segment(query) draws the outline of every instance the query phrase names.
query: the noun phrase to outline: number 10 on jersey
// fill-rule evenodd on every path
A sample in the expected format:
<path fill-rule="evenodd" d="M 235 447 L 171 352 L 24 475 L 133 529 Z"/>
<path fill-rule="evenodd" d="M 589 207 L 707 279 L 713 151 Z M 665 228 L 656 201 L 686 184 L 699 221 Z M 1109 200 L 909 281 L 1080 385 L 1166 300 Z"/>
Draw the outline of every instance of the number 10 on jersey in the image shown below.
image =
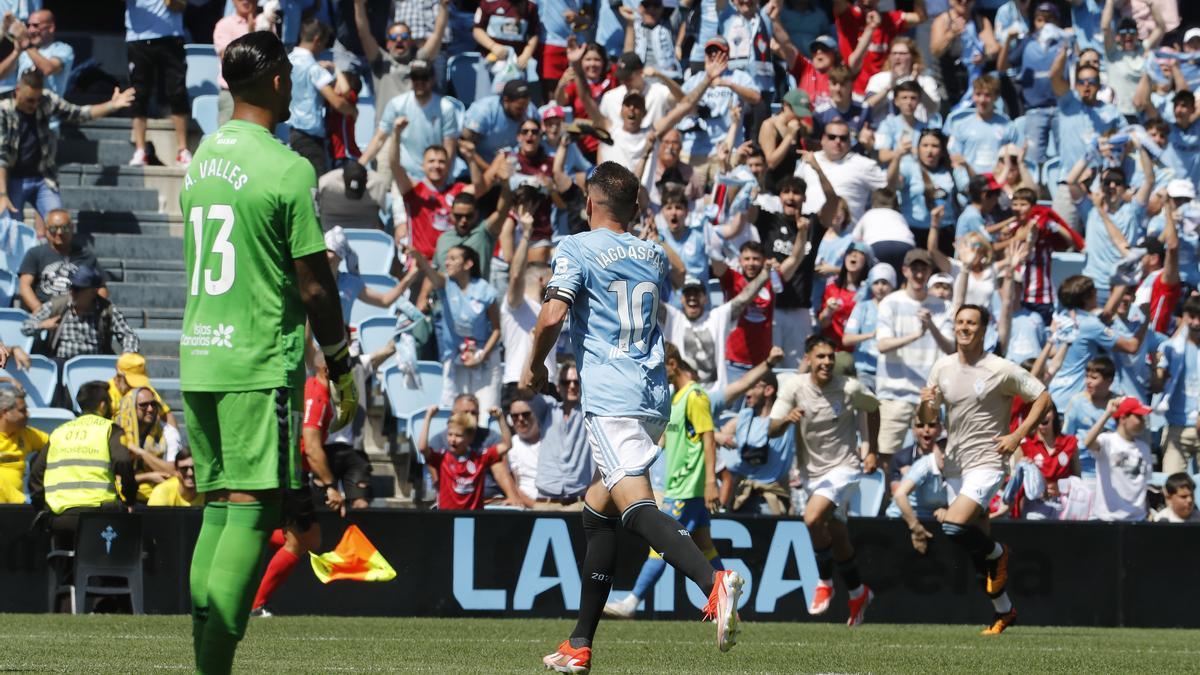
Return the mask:
<path fill-rule="evenodd" d="M 632 293 L 627 292 L 629 284 L 627 280 L 613 280 L 607 290 L 615 295 L 618 319 L 620 326 L 617 349 L 622 352 L 629 353 L 631 345 L 637 350 L 644 353 L 649 349 L 649 331 L 657 317 L 659 298 L 659 289 L 657 283 L 646 281 L 640 282 L 633 287 Z M 646 295 L 650 295 L 649 306 L 645 301 Z"/>
<path fill-rule="evenodd" d="M 204 292 L 211 296 L 223 295 L 232 288 L 235 278 L 235 251 L 230 238 L 234 224 L 234 213 L 232 207 L 226 204 L 211 204 L 205 217 L 203 206 L 195 206 L 190 209 L 189 216 L 195 253 L 190 284 L 190 295 L 195 296 L 200 294 L 201 275 L 203 270 Z M 204 244 L 204 230 L 206 222 L 219 222 L 216 236 L 210 250 L 206 251 Z M 219 264 L 215 264 L 219 256 Z"/>

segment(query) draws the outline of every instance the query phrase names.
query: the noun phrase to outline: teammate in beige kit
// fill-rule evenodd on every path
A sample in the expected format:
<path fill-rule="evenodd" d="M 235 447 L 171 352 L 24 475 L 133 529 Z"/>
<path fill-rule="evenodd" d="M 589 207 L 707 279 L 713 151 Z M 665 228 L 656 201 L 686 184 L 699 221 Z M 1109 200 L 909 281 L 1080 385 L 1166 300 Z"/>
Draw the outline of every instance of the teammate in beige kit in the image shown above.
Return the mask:
<path fill-rule="evenodd" d="M 958 308 L 953 319 L 956 353 L 942 357 L 933 365 L 926 388 L 922 390 L 918 416 L 923 423 L 938 420 L 942 405 L 946 408 L 947 443 L 943 473 L 951 501 L 942 524 L 943 533 L 968 552 L 994 605 L 995 615 L 991 625 L 983 631 L 983 635 L 998 635 L 1016 620 L 1016 612 L 1005 591 L 1010 548 L 991 539 L 987 505 L 1003 480 L 1005 460 L 1037 425 L 1049 407 L 1051 399 L 1043 384 L 1016 364 L 984 351 L 983 345 L 990 314 L 984 307 L 968 304 Z M 1030 413 L 1015 431 L 1009 432 L 1013 396 L 1032 402 Z M 931 536 L 918 522 L 913 528 L 914 547 L 919 537 L 927 539 Z"/>
<path fill-rule="evenodd" d="M 873 598 L 872 590 L 861 582 L 853 547 L 849 539 L 844 513 L 840 511 L 848 488 L 857 483 L 862 474 L 875 471 L 877 463 L 875 440 L 877 434 L 879 402 L 871 391 L 854 378 L 835 374 L 835 346 L 825 335 L 813 335 L 805 343 L 805 359 L 809 365 L 809 372 L 795 375 L 782 383 L 779 394 L 771 410 L 770 436 L 785 434 L 788 424 L 796 424 L 797 454 L 803 456 L 809 494 L 804 514 L 816 558 L 820 580 L 809 608 L 810 614 L 823 614 L 828 608 L 833 595 L 832 573 L 835 561 L 848 590 L 850 615 L 847 623 L 851 628 L 862 623 L 866 608 Z M 849 413 L 853 410 L 867 414 L 869 421 L 868 446 L 865 457 L 859 454 L 857 415 Z"/>

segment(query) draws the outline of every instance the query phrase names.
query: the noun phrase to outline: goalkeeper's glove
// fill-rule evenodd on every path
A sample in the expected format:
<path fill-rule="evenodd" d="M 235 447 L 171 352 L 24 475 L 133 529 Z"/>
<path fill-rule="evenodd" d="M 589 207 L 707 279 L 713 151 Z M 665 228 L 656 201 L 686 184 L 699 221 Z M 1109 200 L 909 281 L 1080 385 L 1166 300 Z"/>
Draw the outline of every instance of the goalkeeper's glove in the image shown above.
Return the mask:
<path fill-rule="evenodd" d="M 338 344 L 328 347 L 322 347 L 329 376 L 330 398 L 335 414 L 330 430 L 335 431 L 344 427 L 353 420 L 357 410 L 358 396 L 354 380 L 348 341 L 344 340 Z"/>

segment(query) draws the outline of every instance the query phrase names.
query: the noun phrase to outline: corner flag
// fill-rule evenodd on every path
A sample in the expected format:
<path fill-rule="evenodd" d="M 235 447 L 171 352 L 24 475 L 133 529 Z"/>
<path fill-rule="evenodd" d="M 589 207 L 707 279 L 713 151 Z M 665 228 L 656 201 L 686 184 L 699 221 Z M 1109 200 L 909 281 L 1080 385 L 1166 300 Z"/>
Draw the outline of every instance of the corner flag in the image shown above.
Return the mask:
<path fill-rule="evenodd" d="M 314 573 L 322 583 L 327 584 L 333 580 L 344 579 L 364 581 L 388 581 L 396 577 L 396 572 L 355 524 L 350 525 L 333 551 L 319 555 L 310 552 L 310 560 Z"/>

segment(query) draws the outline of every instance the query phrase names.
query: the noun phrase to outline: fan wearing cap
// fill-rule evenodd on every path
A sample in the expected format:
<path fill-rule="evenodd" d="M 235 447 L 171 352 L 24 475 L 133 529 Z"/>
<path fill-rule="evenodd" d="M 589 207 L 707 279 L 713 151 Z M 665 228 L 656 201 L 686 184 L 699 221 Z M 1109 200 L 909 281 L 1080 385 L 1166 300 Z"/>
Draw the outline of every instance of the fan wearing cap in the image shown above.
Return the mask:
<path fill-rule="evenodd" d="M 1200 204 L 1195 201 L 1195 185 L 1187 179 L 1172 179 L 1155 195 L 1163 206 L 1160 212 L 1146 223 L 1146 237 L 1166 242 L 1167 216 L 1173 212 L 1178 242 L 1178 254 L 1179 274 L 1182 282 L 1194 287 L 1200 285 L 1200 272 L 1198 252 L 1200 245 Z M 1149 271 L 1156 268 L 1145 268 Z"/>
<path fill-rule="evenodd" d="M 719 55 L 707 61 L 705 71 L 699 74 L 699 79 L 691 78 L 687 81 L 694 84 L 691 88 L 685 83 L 689 93 L 664 116 L 653 123 L 649 129 L 643 128 L 643 120 L 646 114 L 646 102 L 641 94 L 634 92 L 627 94 L 622 102 L 620 123 L 618 124 L 604 116 L 589 88 L 583 87 L 578 90 L 588 116 L 596 127 L 607 131 L 612 136 L 612 145 L 602 144 L 598 152 L 599 162 L 612 161 L 633 170 L 644 166 L 652 151 L 657 138 L 671 129 L 695 109 L 700 100 L 710 91 L 710 85 L 726 71 L 726 59 Z M 587 78 L 582 63 L 587 47 L 572 43 L 568 48 L 568 58 L 577 79 Z"/>
<path fill-rule="evenodd" d="M 643 63 L 654 73 L 658 73 L 667 78 L 682 78 L 683 70 L 677 57 L 671 25 L 664 21 L 664 6 L 662 0 L 643 0 L 636 10 L 632 9 L 625 5 L 619 5 L 618 9 L 625 24 L 625 32 L 623 50 L 626 54 L 633 54 L 638 57 L 639 64 Z"/>
<path fill-rule="evenodd" d="M 683 82 L 682 89 L 690 94 L 704 87 L 697 111 L 684 133 L 683 160 L 698 170 L 716 165 L 716 146 L 725 139 L 735 125 L 733 109 L 737 106 L 756 106 L 763 98 L 754 79 L 744 71 L 728 68 L 729 44 L 724 37 L 716 36 L 706 42 L 704 52 L 704 69 L 694 73 Z M 732 147 L 740 145 L 744 139 L 741 125 L 733 129 Z"/>
<path fill-rule="evenodd" d="M 395 144 L 390 142 L 397 123 L 402 117 L 406 122 L 399 148 L 401 164 L 412 179 L 420 180 L 425 177 L 423 162 L 425 151 L 429 146 L 442 146 L 450 157 L 456 156 L 460 112 L 454 99 L 435 92 L 435 75 L 431 62 L 417 58 L 406 65 L 411 88 L 393 97 L 382 107 L 374 133 L 358 162 L 365 167 L 378 156 L 380 168 L 385 184 L 391 180 L 390 154 L 397 151 Z M 322 217 L 326 218 L 323 208 Z"/>
<path fill-rule="evenodd" d="M 1104 53 L 1107 64 L 1108 85 L 1113 89 L 1115 104 L 1121 114 L 1134 121 L 1137 111 L 1133 100 L 1145 66 L 1146 52 L 1156 48 L 1167 30 L 1160 12 L 1153 12 L 1154 28 L 1144 41 L 1139 39 L 1137 22 L 1133 18 L 1127 17 L 1120 19 L 1119 23 L 1114 21 L 1115 0 L 1106 0 L 1101 16 L 1101 25 L 1104 37 Z"/>
<path fill-rule="evenodd" d="M 758 130 L 758 143 L 762 150 L 769 178 L 768 184 L 773 186 L 781 179 L 794 173 L 797 157 L 804 144 L 804 140 L 812 131 L 812 110 L 810 104 L 810 95 L 802 89 L 794 89 L 785 95 L 779 112 L 765 120 Z"/>
<path fill-rule="evenodd" d="M 872 76 L 882 70 L 886 62 L 888 50 L 893 39 L 901 33 L 915 27 L 927 19 L 923 2 L 916 2 L 912 12 L 896 10 L 882 12 L 878 10 L 878 0 L 834 0 L 832 8 L 842 56 L 847 63 L 851 63 L 851 56 L 862 41 L 868 42 L 865 57 L 854 86 L 854 93 L 865 94 L 867 83 Z"/>
<path fill-rule="evenodd" d="M 347 228 L 376 227 L 379 211 L 386 207 L 391 179 L 378 172 L 366 168 L 363 164 L 351 161 L 318 177 L 318 198 L 322 221 L 325 227 L 339 226 Z"/>
<path fill-rule="evenodd" d="M 408 23 L 398 21 L 388 26 L 385 44 L 381 46 L 373 35 L 366 0 L 354 0 L 354 23 L 364 56 L 371 73 L 372 87 L 377 105 L 377 124 L 383 109 L 377 103 L 390 101 L 397 96 L 410 90 L 411 64 L 416 61 L 431 63 L 438 58 L 449 21 L 449 0 L 439 0 L 437 15 L 433 17 L 432 28 L 423 39 L 418 39 Z M 406 3 L 396 3 L 399 15 L 400 5 Z"/>
<path fill-rule="evenodd" d="M 168 424 L 177 428 L 178 423 L 171 409 L 152 386 L 146 372 L 146 358 L 140 354 L 132 352 L 128 352 L 123 354 L 117 359 L 115 376 L 108 381 L 110 402 L 114 413 L 119 410 L 122 397 L 134 389 L 139 388 L 148 388 L 154 393 L 154 397 L 157 402 L 160 417 Z"/>
<path fill-rule="evenodd" d="M 788 67 L 789 73 L 795 78 L 798 88 L 806 93 L 810 100 L 814 101 L 829 94 L 828 79 L 828 71 L 840 61 L 836 39 L 828 35 L 819 35 L 808 44 L 809 57 L 792 41 L 780 18 L 780 11 L 776 3 L 772 2 L 766 6 L 766 13 L 771 20 L 775 40 L 772 44 L 775 48 L 775 52 Z M 851 64 L 852 68 L 858 64 Z"/>
<path fill-rule="evenodd" d="M 331 28 L 315 18 L 310 18 L 301 25 L 299 42 L 288 55 L 291 66 L 291 92 L 288 146 L 311 163 L 318 177 L 328 169 L 328 158 L 325 146 L 326 134 L 324 122 L 326 106 L 352 118 L 357 115 L 357 107 L 334 88 L 339 78 L 314 57 L 332 44 L 333 36 Z"/>
<path fill-rule="evenodd" d="M 84 265 L 77 268 L 70 277 L 70 292 L 53 298 L 21 324 L 22 335 L 34 336 L 43 331 L 49 331 L 48 356 L 64 360 L 80 355 L 113 353 L 112 341 L 115 337 L 123 352 L 139 352 L 140 340 L 117 307 L 99 294 L 103 281 L 100 272 L 93 267 Z"/>
<path fill-rule="evenodd" d="M 464 117 L 461 140 L 468 141 L 473 152 L 464 153 L 482 170 L 486 170 L 500 149 L 510 147 L 515 143 L 518 130 L 525 119 L 538 118 L 538 111 L 531 101 L 532 90 L 529 84 L 522 80 L 511 80 L 506 82 L 499 96 L 488 96 L 477 100 L 468 108 Z"/>
<path fill-rule="evenodd" d="M 662 71 L 645 66 L 637 53 L 627 51 L 618 58 L 615 74 L 619 85 L 604 92 L 600 99 L 599 107 L 604 118 L 610 120 L 610 127 L 621 124 L 622 116 L 622 105 L 627 94 L 638 93 L 645 99 L 646 113 L 642 121 L 642 126 L 647 129 L 669 112 L 677 100 L 683 99 L 685 95 L 676 83 L 664 75 Z"/>
<path fill-rule="evenodd" d="M 1154 460 L 1147 443 L 1143 438 L 1147 429 L 1147 419 L 1152 409 L 1133 396 L 1110 400 L 1103 414 L 1089 430 L 1082 444 L 1096 456 L 1097 488 L 1091 516 L 1096 520 L 1139 522 L 1147 519 L 1146 491 Z M 1116 431 L 1103 430 L 1111 417 L 1117 421 Z"/>

